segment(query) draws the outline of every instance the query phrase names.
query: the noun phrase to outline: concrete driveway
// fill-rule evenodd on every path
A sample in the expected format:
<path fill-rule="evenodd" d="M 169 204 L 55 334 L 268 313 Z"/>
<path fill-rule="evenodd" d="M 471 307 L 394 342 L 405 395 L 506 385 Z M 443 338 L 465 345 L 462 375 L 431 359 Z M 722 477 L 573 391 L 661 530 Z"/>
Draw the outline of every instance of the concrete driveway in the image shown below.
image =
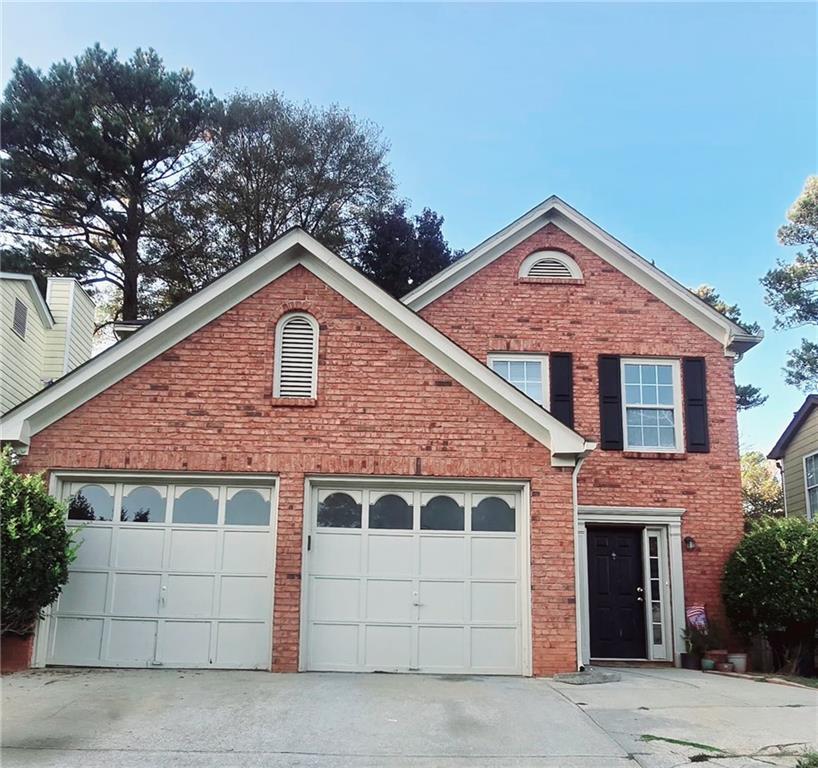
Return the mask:
<path fill-rule="evenodd" d="M 189 766 L 196 768 L 315 766 L 326 768 L 521 766 L 668 767 L 687 764 L 691 755 L 710 755 L 715 766 L 795 765 L 795 755 L 810 745 L 818 749 L 818 692 L 685 670 L 620 670 L 622 681 L 598 685 L 572 686 L 543 679 L 331 674 L 276 675 L 267 673 L 157 670 L 127 671 L 51 670 L 19 674 L 2 679 L 2 766 L 52 766 L 62 768 Z"/>

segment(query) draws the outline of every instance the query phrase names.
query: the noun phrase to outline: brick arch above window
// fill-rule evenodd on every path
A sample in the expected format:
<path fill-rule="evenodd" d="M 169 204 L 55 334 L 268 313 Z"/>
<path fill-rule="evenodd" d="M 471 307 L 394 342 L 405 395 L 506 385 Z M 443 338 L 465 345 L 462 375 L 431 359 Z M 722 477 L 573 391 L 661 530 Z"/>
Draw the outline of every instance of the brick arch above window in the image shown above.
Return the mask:
<path fill-rule="evenodd" d="M 317 395 L 319 326 L 317 321 L 311 314 L 299 311 L 284 314 L 277 323 L 275 337 L 274 398 L 291 398 L 314 399 Z"/>
<path fill-rule="evenodd" d="M 541 280 L 583 280 L 583 275 L 577 262 L 570 256 L 560 251 L 552 250 L 541 250 L 531 254 L 524 259 L 519 268 L 519 277 L 523 279 Z"/>

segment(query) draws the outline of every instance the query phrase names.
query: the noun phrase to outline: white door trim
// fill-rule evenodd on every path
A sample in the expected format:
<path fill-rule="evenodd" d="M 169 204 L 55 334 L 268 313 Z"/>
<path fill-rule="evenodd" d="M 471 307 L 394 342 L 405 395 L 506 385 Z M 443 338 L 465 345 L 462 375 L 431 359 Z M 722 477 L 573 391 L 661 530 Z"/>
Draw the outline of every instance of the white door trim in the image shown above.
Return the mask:
<path fill-rule="evenodd" d="M 666 534 L 662 539 L 668 545 L 663 561 L 667 564 L 668 572 L 663 596 L 665 600 L 664 614 L 669 623 L 665 633 L 671 640 L 670 650 L 675 665 L 680 666 L 680 655 L 683 649 L 683 634 L 685 623 L 684 583 L 682 558 L 681 519 L 686 510 L 679 508 L 662 508 L 611 506 L 594 506 L 578 505 L 578 558 L 577 562 L 579 589 L 578 599 L 581 618 L 581 662 L 585 665 L 590 663 L 589 603 L 588 599 L 587 524 L 624 525 L 638 525 L 647 528 L 665 530 Z M 646 599 L 646 627 L 650 627 L 648 608 L 650 602 Z M 648 659 L 652 657 L 651 641 L 647 638 Z M 643 568 L 647 569 L 647 563 L 643 561 Z"/>
<path fill-rule="evenodd" d="M 299 647 L 298 671 L 306 671 L 308 654 L 309 594 L 307 573 L 308 551 L 308 539 L 311 533 L 312 512 L 318 491 L 323 488 L 361 487 L 366 488 L 392 487 L 445 490 L 456 490 L 508 492 L 519 494 L 521 527 L 518 533 L 518 545 L 520 549 L 520 569 L 521 663 L 522 675 L 529 677 L 533 674 L 532 647 L 530 527 L 530 483 L 526 481 L 487 480 L 464 478 L 424 478 L 401 476 L 360 476 L 308 475 L 304 480 L 300 606 Z"/>
<path fill-rule="evenodd" d="M 64 485 L 69 482 L 125 482 L 130 481 L 148 484 L 152 481 L 190 485 L 198 483 L 207 483 L 220 485 L 231 484 L 249 487 L 259 486 L 272 489 L 270 533 L 272 548 L 270 555 L 273 559 L 270 614 L 270 630 L 266 648 L 268 662 L 267 669 L 272 669 L 273 636 L 275 631 L 274 620 L 275 585 L 275 561 L 277 545 L 277 533 L 279 502 L 279 476 L 274 474 L 151 471 L 81 470 L 55 470 L 50 472 L 48 484 L 49 495 L 61 498 Z M 42 668 L 46 666 L 50 633 L 52 606 L 48 606 L 43 612 L 43 616 L 35 625 L 34 649 L 31 667 Z"/>

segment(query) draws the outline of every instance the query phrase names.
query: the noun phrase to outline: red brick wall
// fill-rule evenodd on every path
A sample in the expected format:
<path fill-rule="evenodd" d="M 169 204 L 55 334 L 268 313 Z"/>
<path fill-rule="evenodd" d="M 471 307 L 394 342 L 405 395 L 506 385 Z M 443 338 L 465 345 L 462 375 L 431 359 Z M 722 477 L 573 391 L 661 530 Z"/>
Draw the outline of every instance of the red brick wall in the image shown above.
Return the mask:
<path fill-rule="evenodd" d="M 589 505 L 684 507 L 683 536 L 694 536 L 699 549 L 684 553 L 686 603 L 704 602 L 711 613 L 720 613 L 719 581 L 723 563 L 743 533 L 733 361 L 725 356 L 722 345 L 555 226 L 550 224 L 422 310 L 422 316 L 483 362 L 491 351 L 573 352 L 574 372 L 575 429 L 586 438 L 600 441 L 597 361 L 600 354 L 648 356 L 702 356 L 706 357 L 708 410 L 711 450 L 706 454 L 683 454 L 675 457 L 594 450 L 579 474 L 579 503 Z M 518 282 L 518 269 L 525 257 L 540 249 L 558 249 L 572 256 L 581 268 L 585 283 L 577 285 Z"/>
<path fill-rule="evenodd" d="M 572 669 L 575 661 L 571 472 L 551 468 L 549 451 L 456 383 L 303 268 L 299 266 L 34 437 L 23 470 L 61 468 L 279 473 L 280 481 L 273 650 L 273 669 L 287 672 L 297 668 L 304 475 L 310 473 L 531 479 L 532 544 L 533 660 L 535 675 Z M 274 406 L 272 402 L 273 341 L 276 321 L 293 308 L 311 312 L 320 322 L 318 401 L 314 407 Z"/>

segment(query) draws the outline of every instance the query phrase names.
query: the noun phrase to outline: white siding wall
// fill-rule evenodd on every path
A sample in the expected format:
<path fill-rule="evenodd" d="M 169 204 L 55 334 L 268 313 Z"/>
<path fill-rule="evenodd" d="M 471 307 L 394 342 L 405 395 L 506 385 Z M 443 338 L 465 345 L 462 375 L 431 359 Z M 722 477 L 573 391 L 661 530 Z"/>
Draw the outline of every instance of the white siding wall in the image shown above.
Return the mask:
<path fill-rule="evenodd" d="M 47 302 L 55 321 L 54 327 L 48 334 L 45 344 L 45 352 L 43 377 L 49 379 L 56 379 L 88 360 L 91 354 L 94 320 L 94 304 L 75 279 L 68 278 L 50 278 L 48 282 Z"/>
<path fill-rule="evenodd" d="M 46 330 L 25 283 L 17 280 L 1 280 L 0 285 L 0 412 L 4 413 L 23 400 L 28 398 L 41 388 L 41 376 Z M 24 340 L 12 329 L 15 297 L 24 303 L 28 310 L 26 334 Z"/>

